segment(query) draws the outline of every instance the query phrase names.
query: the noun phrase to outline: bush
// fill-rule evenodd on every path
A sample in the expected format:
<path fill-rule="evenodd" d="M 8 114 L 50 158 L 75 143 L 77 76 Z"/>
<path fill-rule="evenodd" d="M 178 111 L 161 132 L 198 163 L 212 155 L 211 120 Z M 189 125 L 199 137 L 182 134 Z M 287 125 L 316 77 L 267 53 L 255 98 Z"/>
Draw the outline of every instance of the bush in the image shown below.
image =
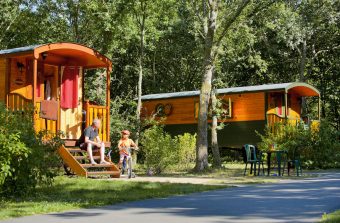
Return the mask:
<path fill-rule="evenodd" d="M 162 172 L 170 165 L 176 162 L 178 157 L 176 148 L 175 141 L 169 134 L 163 131 L 163 126 L 155 125 L 150 128 L 144 131 L 143 135 L 141 139 L 141 143 L 143 146 L 143 151 L 145 154 L 145 159 L 144 163 L 148 169 L 148 173 L 160 174 Z"/>
<path fill-rule="evenodd" d="M 334 129 L 327 120 L 321 121 L 319 131 L 315 132 L 311 131 L 312 141 L 311 146 L 306 150 L 304 155 L 307 159 L 306 160 L 308 165 L 312 168 L 323 168 L 321 169 L 330 168 L 340 168 L 340 151 L 339 132 Z"/>
<path fill-rule="evenodd" d="M 37 185 L 44 184 L 50 184 L 53 178 L 57 173 L 57 168 L 54 168 L 59 164 L 59 160 L 56 151 L 62 142 L 60 139 L 59 134 L 55 135 L 45 132 L 35 133 L 33 125 L 33 109 L 25 112 L 10 112 L 0 103 L 0 121 L 2 124 L 0 128 L 0 196 L 11 196 L 14 194 L 17 196 L 23 195 L 31 192 Z"/>
<path fill-rule="evenodd" d="M 340 152 L 339 133 L 329 124 L 327 120 L 322 120 L 318 130 L 305 129 L 303 125 L 294 126 L 290 125 L 277 124 L 276 129 L 280 130 L 275 134 L 270 131 L 271 130 L 267 128 L 264 135 L 259 134 L 262 140 L 259 144 L 259 148 L 262 150 L 268 150 L 272 144 L 277 145 L 276 149 L 283 150 L 287 150 L 292 159 L 294 154 L 299 156 L 305 168 L 336 168 L 340 167 Z"/>
<path fill-rule="evenodd" d="M 147 169 L 149 174 L 159 174 L 171 166 L 176 166 L 176 169 L 188 169 L 193 167 L 191 166 L 195 163 L 196 155 L 196 135 L 192 135 L 188 133 L 172 137 L 168 133 L 164 132 L 163 126 L 159 125 L 152 125 L 151 127 L 145 130 L 141 138 L 142 150 L 144 154 L 144 163 Z"/>
<path fill-rule="evenodd" d="M 184 133 L 183 135 L 179 135 L 175 137 L 175 143 L 177 144 L 178 158 L 178 165 L 182 167 L 187 170 L 191 168 L 195 164 L 196 156 L 196 135 L 197 134 L 193 135 L 189 133 Z"/>

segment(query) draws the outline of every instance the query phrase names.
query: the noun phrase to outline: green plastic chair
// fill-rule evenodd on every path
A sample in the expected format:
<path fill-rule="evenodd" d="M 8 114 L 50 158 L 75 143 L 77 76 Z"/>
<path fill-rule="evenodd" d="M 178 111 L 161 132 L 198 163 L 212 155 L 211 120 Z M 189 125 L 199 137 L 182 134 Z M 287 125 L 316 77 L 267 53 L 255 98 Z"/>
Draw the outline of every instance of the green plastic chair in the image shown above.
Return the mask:
<path fill-rule="evenodd" d="M 299 154 L 298 156 L 296 151 L 297 149 L 296 147 L 293 152 L 293 154 L 292 159 L 287 161 L 288 165 L 287 170 L 288 168 L 288 176 L 290 176 L 290 169 L 294 169 L 295 167 L 296 175 L 297 176 L 301 176 L 302 174 L 302 169 Z"/>
<path fill-rule="evenodd" d="M 262 164 L 262 168 L 263 174 L 264 176 L 264 165 L 262 159 L 262 153 L 260 152 L 258 157 L 257 154 L 256 148 L 254 145 L 246 144 L 244 145 L 245 153 L 245 161 L 246 165 L 244 171 L 244 176 L 245 176 L 247 168 L 248 163 L 252 164 L 251 165 L 251 170 L 254 165 L 254 175 L 256 175 L 256 165 L 258 164 L 258 173 L 257 175 L 259 175 L 260 171 L 261 164 Z"/>

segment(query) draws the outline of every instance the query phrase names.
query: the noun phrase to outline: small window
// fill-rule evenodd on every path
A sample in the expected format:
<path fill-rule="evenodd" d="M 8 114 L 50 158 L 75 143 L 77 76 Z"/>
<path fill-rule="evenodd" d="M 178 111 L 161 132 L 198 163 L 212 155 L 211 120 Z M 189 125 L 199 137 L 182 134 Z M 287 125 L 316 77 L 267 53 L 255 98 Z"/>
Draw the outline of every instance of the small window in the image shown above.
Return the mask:
<path fill-rule="evenodd" d="M 223 119 L 232 118 L 232 105 L 231 98 L 227 98 L 229 99 L 222 99 L 221 102 L 222 110 L 223 108 L 220 119 Z M 197 100 L 195 101 L 194 102 L 194 117 L 197 121 L 199 114 L 199 101 Z M 209 106 L 209 111 L 211 108 L 211 106 Z M 210 115 L 208 118 L 209 119 L 211 119 Z M 211 112 L 208 112 L 208 114 L 211 114 Z"/>

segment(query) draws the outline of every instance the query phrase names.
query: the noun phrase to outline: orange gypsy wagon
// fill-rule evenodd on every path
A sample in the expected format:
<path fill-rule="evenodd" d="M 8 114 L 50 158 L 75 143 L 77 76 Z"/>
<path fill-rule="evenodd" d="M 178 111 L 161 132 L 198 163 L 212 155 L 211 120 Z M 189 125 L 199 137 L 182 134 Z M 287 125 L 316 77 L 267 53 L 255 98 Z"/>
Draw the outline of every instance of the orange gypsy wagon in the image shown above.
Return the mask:
<path fill-rule="evenodd" d="M 114 164 L 100 166 L 102 171 L 90 171 L 91 166 L 85 163 L 86 156 L 82 156 L 79 149 L 74 147 L 76 141 L 80 136 L 83 129 L 91 124 L 96 117 L 102 121 L 102 127 L 99 131 L 100 138 L 108 147 L 110 143 L 110 76 L 112 64 L 110 59 L 91 48 L 79 44 L 71 43 L 62 42 L 56 43 L 28 46 L 11 49 L 0 50 L 0 102 L 4 103 L 9 110 L 16 111 L 24 111 L 29 105 L 33 105 L 35 109 L 34 117 L 34 126 L 37 131 L 43 130 L 47 130 L 55 133 L 59 131 L 64 132 L 65 146 L 59 149 L 59 153 L 70 170 L 76 174 L 84 176 L 103 174 L 107 174 L 115 177 L 119 177 L 119 172 Z M 91 69 L 106 69 L 106 103 L 102 105 L 94 105 L 84 99 L 84 92 L 85 72 Z"/>

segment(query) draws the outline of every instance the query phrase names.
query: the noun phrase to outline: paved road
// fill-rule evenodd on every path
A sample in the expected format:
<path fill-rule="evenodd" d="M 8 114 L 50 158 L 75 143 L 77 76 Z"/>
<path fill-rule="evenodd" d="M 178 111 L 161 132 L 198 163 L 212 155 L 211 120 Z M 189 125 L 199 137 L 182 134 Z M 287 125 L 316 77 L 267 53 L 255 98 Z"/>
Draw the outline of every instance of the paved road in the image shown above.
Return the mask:
<path fill-rule="evenodd" d="M 329 173 L 316 178 L 307 179 L 298 181 L 286 180 L 276 184 L 252 185 L 194 194 L 183 196 L 176 196 L 164 199 L 154 199 L 90 209 L 84 209 L 53 214 L 32 216 L 5 221 L 9 223 L 84 223 L 104 222 L 148 223 L 207 222 L 212 222 L 216 223 L 225 222 L 253 222 L 317 222 L 323 213 L 332 211 L 340 208 L 340 173 Z"/>

